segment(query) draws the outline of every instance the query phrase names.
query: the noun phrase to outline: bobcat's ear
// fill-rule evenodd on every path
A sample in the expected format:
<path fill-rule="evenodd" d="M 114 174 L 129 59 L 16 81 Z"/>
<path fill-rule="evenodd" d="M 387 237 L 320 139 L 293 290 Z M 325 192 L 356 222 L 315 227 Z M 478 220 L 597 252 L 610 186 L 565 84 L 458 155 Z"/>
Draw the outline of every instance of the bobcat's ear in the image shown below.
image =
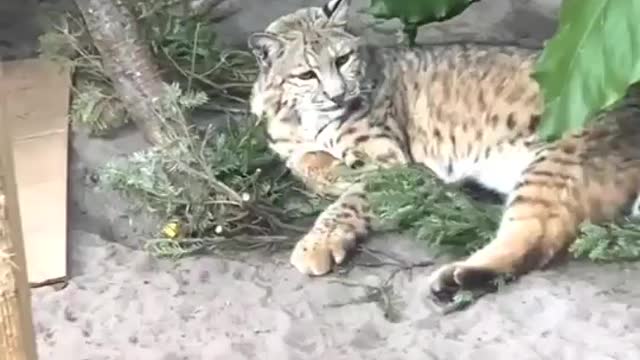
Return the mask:
<path fill-rule="evenodd" d="M 276 35 L 265 33 L 252 33 L 248 39 L 248 46 L 253 53 L 257 60 L 259 65 L 264 68 L 269 68 L 277 58 L 281 56 L 284 47 L 282 42 Z"/>
<path fill-rule="evenodd" d="M 338 25 L 342 25 L 346 24 L 347 20 L 348 11 L 350 6 L 350 0 L 331 0 L 325 4 L 322 9 L 324 14 L 329 20 L 329 21 Z"/>

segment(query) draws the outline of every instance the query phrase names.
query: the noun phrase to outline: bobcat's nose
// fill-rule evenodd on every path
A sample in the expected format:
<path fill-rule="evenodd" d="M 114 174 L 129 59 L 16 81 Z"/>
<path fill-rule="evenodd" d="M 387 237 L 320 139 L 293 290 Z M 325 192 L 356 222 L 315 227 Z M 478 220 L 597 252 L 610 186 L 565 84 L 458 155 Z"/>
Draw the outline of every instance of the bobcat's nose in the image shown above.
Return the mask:
<path fill-rule="evenodd" d="M 328 72 L 326 77 L 322 78 L 320 82 L 322 87 L 322 92 L 324 96 L 332 101 L 336 105 L 340 106 L 344 105 L 346 99 L 347 91 L 347 87 L 344 81 L 340 75 L 336 73 Z"/>

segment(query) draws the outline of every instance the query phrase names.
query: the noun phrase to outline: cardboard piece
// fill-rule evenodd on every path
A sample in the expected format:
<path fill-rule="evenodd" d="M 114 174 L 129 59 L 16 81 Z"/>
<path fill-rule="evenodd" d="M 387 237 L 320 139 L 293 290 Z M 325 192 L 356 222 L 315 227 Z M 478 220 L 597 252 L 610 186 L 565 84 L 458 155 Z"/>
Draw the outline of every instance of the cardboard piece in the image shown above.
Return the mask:
<path fill-rule="evenodd" d="M 67 189 L 68 167 L 68 110 L 70 98 L 71 81 L 69 68 L 43 59 L 28 59 L 2 63 L 3 72 L 0 89 L 6 98 L 6 118 L 11 126 L 13 141 L 14 160 L 20 212 L 27 264 L 28 280 L 32 286 L 42 285 L 65 280 L 67 276 Z"/>

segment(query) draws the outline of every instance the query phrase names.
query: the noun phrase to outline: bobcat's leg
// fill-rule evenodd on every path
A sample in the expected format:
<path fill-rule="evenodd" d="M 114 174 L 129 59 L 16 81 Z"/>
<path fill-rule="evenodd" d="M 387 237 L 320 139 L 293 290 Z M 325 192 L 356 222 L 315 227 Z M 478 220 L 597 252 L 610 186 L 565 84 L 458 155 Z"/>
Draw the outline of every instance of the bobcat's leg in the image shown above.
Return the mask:
<path fill-rule="evenodd" d="M 531 270 L 543 267 L 557 255 L 566 249 L 575 236 L 577 226 L 575 216 L 571 215 L 571 210 L 561 205 L 553 206 L 542 205 L 542 199 L 540 203 L 535 203 L 535 198 L 527 199 L 521 197 L 515 199 L 504 213 L 499 229 L 494 240 L 470 256 L 465 260 L 445 265 L 431 274 L 430 279 L 432 293 L 443 300 L 448 300 L 460 289 L 468 289 L 487 286 L 496 277 L 500 275 L 518 275 Z"/>
<path fill-rule="evenodd" d="M 363 187 L 359 184 L 355 184 L 346 190 L 339 198 L 320 214 L 312 228 L 296 245 L 290 257 L 291 264 L 302 273 L 312 275 L 322 275 L 330 271 L 334 263 L 339 264 L 343 262 L 348 254 L 357 244 L 357 240 L 369 234 L 371 219 L 368 202 Z"/>
<path fill-rule="evenodd" d="M 637 150 L 624 151 L 625 144 L 618 144 L 617 153 L 602 145 L 608 138 L 595 132 L 581 137 L 570 137 L 541 154 L 525 171 L 520 181 L 510 195 L 498 230 L 494 240 L 464 260 L 448 264 L 437 270 L 430 277 L 432 293 L 442 299 L 449 299 L 459 288 L 471 288 L 488 285 L 489 281 L 502 274 L 518 275 L 546 266 L 559 255 L 563 255 L 576 237 L 581 223 L 586 220 L 598 222 L 612 219 L 638 195 L 640 164 Z"/>
<path fill-rule="evenodd" d="M 340 264 L 355 246 L 357 240 L 365 237 L 370 232 L 371 217 L 370 208 L 364 188 L 364 184 L 348 182 L 336 175 L 339 170 L 347 166 L 352 167 L 359 162 L 360 153 L 366 158 L 379 160 L 375 166 L 384 166 L 407 162 L 403 152 L 388 138 L 371 139 L 355 147 L 342 151 L 343 159 L 338 160 L 326 152 L 312 152 L 291 156 L 287 165 L 310 186 L 315 190 L 322 193 L 337 196 L 337 200 L 321 213 L 310 230 L 296 245 L 289 260 L 300 272 L 311 275 L 322 275 L 331 271 L 334 263 Z M 379 152 L 386 156 L 380 156 Z"/>
<path fill-rule="evenodd" d="M 311 189 L 323 195 L 337 196 L 337 200 L 322 212 L 316 220 L 312 228 L 296 245 L 289 260 L 303 274 L 320 275 L 325 274 L 331 270 L 333 263 L 342 263 L 349 251 L 355 247 L 357 239 L 363 237 L 368 233 L 371 219 L 369 213 L 369 206 L 362 185 L 345 181 L 338 176 L 338 171 L 346 167 L 343 162 L 335 158 L 327 152 L 321 151 L 311 151 L 292 156 L 287 163 L 294 174 L 300 178 Z"/>

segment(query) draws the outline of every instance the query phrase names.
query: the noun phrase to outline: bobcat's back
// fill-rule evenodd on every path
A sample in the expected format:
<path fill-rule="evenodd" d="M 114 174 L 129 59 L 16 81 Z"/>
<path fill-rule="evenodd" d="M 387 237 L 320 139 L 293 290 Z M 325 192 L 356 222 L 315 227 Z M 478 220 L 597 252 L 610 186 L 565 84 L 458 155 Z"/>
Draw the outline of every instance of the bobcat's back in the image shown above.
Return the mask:
<path fill-rule="evenodd" d="M 382 83 L 379 97 L 374 106 L 388 108 L 386 116 L 399 123 L 404 130 L 407 146 L 413 161 L 425 164 L 444 180 L 452 182 L 468 179 L 474 179 L 492 189 L 505 193 L 512 188 L 521 172 L 533 158 L 537 143 L 536 130 L 539 123 L 542 101 L 537 84 L 530 76 L 538 51 L 510 46 L 471 44 L 450 44 L 408 49 L 383 49 L 382 62 L 386 64 L 384 76 L 387 80 Z"/>

